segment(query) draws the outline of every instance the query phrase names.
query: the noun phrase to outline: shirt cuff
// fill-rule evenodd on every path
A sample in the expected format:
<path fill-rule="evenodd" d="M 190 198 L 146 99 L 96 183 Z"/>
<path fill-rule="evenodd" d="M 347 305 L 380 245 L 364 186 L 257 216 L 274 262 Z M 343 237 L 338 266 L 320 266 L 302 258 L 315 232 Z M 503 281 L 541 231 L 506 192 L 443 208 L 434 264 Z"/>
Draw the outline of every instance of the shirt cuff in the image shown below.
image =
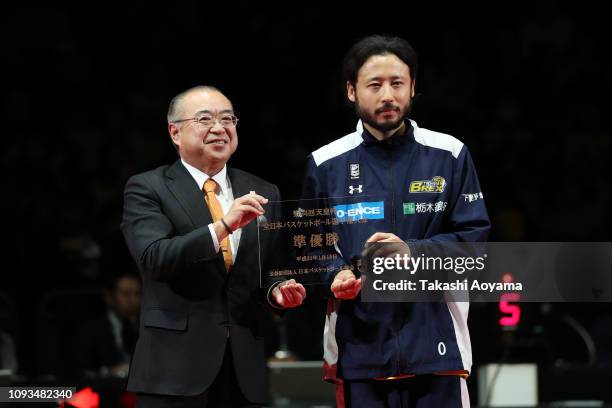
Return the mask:
<path fill-rule="evenodd" d="M 284 281 L 278 281 L 280 282 L 276 282 L 271 285 L 268 291 L 266 298 L 271 307 L 278 309 L 283 309 L 282 307 L 278 305 L 272 300 L 271 295 L 272 292 L 274 288 L 278 286 L 279 284 L 283 282 Z"/>
<path fill-rule="evenodd" d="M 208 224 L 209 231 L 210 231 L 214 246 L 214 252 L 217 253 L 219 252 L 220 246 L 216 233 L 213 226 L 213 223 L 209 223 L 211 224 Z"/>

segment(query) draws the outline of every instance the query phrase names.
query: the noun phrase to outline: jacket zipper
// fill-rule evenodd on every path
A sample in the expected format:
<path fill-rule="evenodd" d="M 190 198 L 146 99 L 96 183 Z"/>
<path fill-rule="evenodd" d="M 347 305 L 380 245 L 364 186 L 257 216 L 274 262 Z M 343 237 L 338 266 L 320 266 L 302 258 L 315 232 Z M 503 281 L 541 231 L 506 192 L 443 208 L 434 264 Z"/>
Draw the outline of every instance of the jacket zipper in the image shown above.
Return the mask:
<path fill-rule="evenodd" d="M 393 168 L 393 145 L 389 142 L 390 153 L 390 157 L 391 199 L 391 224 L 392 228 L 391 232 L 395 234 L 396 232 L 396 228 L 395 195 L 395 188 Z M 396 346 L 396 364 L 395 371 L 397 375 L 401 375 L 400 369 L 401 361 L 401 346 L 399 337 L 399 333 L 393 327 L 393 334 L 395 338 Z"/>
<path fill-rule="evenodd" d="M 394 183 L 393 166 L 393 147 L 390 142 L 389 146 L 390 148 L 390 161 L 391 183 L 391 218 L 392 230 L 391 232 L 395 233 L 395 193 Z"/>

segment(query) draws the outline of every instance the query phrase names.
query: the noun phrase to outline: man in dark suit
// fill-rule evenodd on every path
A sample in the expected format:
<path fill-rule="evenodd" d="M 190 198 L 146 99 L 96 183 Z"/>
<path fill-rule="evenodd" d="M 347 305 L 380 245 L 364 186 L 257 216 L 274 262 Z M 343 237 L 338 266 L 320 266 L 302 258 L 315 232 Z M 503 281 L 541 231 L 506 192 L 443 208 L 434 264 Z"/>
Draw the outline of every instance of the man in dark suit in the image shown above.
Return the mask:
<path fill-rule="evenodd" d="M 275 243 L 267 241 L 261 242 L 261 261 L 258 254 L 256 217 L 280 210 L 270 202 L 280 201 L 280 194 L 277 187 L 251 174 L 225 165 L 239 144 L 236 129 L 237 120 L 231 103 L 217 88 L 198 86 L 176 96 L 170 103 L 168 114 L 168 130 L 181 159 L 173 164 L 131 177 L 126 184 L 124 210 L 121 227 L 130 251 L 143 275 L 143 293 L 139 337 L 130 369 L 128 389 L 137 393 L 137 407 L 252 407 L 265 403 L 267 396 L 267 374 L 263 338 L 265 304 L 279 309 L 299 306 L 305 297 L 305 288 L 294 281 L 267 281 L 260 287 L 259 264 L 264 265 Z"/>
<path fill-rule="evenodd" d="M 141 300 L 141 281 L 138 275 L 130 271 L 122 271 L 109 278 L 109 284 L 105 291 L 105 299 L 107 307 L 103 315 L 88 321 L 80 327 L 75 342 L 75 351 L 79 372 L 89 377 L 108 376 L 123 378 L 127 375 L 130 360 L 134 350 L 138 329 L 139 312 Z"/>

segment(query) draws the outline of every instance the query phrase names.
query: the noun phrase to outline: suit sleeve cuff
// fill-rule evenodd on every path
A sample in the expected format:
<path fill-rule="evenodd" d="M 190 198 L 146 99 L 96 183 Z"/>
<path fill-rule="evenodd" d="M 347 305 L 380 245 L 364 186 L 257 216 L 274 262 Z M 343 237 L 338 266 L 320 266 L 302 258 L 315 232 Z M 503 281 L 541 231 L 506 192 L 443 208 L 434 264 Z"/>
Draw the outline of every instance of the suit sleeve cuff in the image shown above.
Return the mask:
<path fill-rule="evenodd" d="M 208 226 L 213 242 L 215 253 L 218 253 L 220 248 L 220 245 L 215 231 L 212 223 L 211 222 Z"/>

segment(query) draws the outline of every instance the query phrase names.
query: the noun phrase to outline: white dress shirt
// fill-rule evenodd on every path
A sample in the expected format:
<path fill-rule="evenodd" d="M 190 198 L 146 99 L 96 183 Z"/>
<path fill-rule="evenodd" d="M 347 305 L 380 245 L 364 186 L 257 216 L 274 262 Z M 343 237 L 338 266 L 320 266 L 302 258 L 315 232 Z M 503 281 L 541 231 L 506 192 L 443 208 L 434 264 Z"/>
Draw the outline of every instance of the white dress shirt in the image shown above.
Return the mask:
<path fill-rule="evenodd" d="M 234 200 L 231 184 L 227 174 L 227 166 L 224 166 L 222 170 L 211 178 L 216 181 L 219 186 L 219 191 L 215 194 L 222 208 L 223 213 L 226 215 Z M 181 158 L 182 163 L 194 179 L 200 190 L 203 190 L 204 183 L 210 178 L 207 174 L 192 166 L 187 163 Z M 241 234 L 241 229 L 238 229 L 228 236 L 231 248 L 232 260 L 235 261 L 236 256 Z M 220 246 L 217 236 L 212 223 L 208 225 L 214 245 L 215 252 L 219 252 Z M 271 291 L 281 282 L 277 282 L 269 287 L 266 298 L 271 306 L 275 308 L 281 308 L 271 301 Z M 202 198 L 205 206 L 204 196 L 204 192 Z M 229 338 L 229 330 L 228 335 Z"/>
<path fill-rule="evenodd" d="M 211 178 L 218 184 L 219 188 L 215 195 L 221 206 L 224 215 L 227 214 L 234 200 L 231 184 L 227 174 L 227 166 L 224 166 L 222 170 Z M 181 158 L 182 163 L 194 179 L 200 190 L 203 190 L 204 183 L 211 177 L 205 173 L 187 163 Z M 235 261 L 236 256 L 241 234 L 241 229 L 238 229 L 228 236 L 233 261 Z M 215 252 L 219 252 L 220 244 L 212 223 L 208 225 L 214 245 Z M 203 192 L 202 199 L 205 206 L 204 193 Z"/>
<path fill-rule="evenodd" d="M 125 348 L 123 342 L 122 334 L 123 324 L 117 316 L 112 310 L 108 310 L 107 316 L 111 325 L 113 336 L 117 349 L 121 351 L 122 357 L 123 355 L 122 363 L 129 363 L 130 357 Z"/>

